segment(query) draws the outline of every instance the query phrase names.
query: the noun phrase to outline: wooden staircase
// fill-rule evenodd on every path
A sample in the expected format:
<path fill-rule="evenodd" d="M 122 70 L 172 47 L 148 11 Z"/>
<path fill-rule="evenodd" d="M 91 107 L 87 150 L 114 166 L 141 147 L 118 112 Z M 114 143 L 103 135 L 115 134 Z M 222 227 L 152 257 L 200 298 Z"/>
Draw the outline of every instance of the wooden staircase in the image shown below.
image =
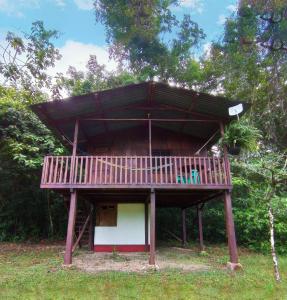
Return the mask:
<path fill-rule="evenodd" d="M 87 218 L 88 216 L 87 212 L 81 209 L 80 211 L 80 208 L 77 212 L 76 220 L 75 225 L 75 234 L 78 238 L 84 226 Z M 79 248 L 83 247 L 84 246 L 88 246 L 89 244 L 89 223 L 85 228 L 81 238 L 79 242 Z"/>
<path fill-rule="evenodd" d="M 86 247 L 91 250 L 93 250 L 93 230 L 94 232 L 93 223 L 94 211 L 92 207 L 88 202 L 84 201 L 80 201 L 78 202 L 79 206 L 77 212 L 75 223 L 74 238 L 74 243 L 72 251 L 74 251 L 79 245 L 79 248 Z"/>

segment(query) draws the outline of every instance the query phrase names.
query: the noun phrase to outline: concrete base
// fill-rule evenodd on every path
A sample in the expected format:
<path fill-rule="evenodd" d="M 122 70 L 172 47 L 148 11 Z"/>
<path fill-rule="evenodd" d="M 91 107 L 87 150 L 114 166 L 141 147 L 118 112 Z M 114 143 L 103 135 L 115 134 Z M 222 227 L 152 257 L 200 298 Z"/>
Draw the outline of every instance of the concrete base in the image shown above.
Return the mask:
<path fill-rule="evenodd" d="M 227 265 L 227 269 L 228 269 L 232 271 L 242 270 L 243 268 L 241 264 L 239 263 L 234 263 L 228 262 Z"/>

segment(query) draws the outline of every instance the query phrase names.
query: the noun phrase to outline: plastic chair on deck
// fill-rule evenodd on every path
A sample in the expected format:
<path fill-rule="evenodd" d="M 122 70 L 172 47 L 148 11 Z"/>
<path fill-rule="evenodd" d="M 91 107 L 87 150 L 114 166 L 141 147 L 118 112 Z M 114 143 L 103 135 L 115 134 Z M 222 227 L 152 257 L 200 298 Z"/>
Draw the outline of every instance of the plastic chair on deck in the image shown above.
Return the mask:
<path fill-rule="evenodd" d="M 200 179 L 198 170 L 194 169 L 192 169 L 191 172 L 190 177 L 184 176 L 186 175 L 181 176 L 177 176 L 177 183 L 186 184 L 200 184 Z"/>

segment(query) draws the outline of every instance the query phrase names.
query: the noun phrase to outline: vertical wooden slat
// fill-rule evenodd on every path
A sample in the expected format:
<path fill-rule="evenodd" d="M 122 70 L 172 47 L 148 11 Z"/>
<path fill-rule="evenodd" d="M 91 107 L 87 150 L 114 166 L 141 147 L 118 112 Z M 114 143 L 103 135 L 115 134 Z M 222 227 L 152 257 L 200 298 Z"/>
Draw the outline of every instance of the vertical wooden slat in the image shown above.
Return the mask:
<path fill-rule="evenodd" d="M 136 155 L 134 159 L 135 163 L 135 169 L 134 167 L 135 171 L 135 182 L 137 185 L 138 181 L 138 158 Z"/>
<path fill-rule="evenodd" d="M 93 159 L 95 159 L 95 166 L 94 175 L 95 173 L 94 178 L 94 183 L 97 184 L 98 180 L 98 157 L 97 156 Z"/>
<path fill-rule="evenodd" d="M 120 184 L 124 183 L 122 181 L 122 177 L 123 173 L 122 175 L 123 171 L 123 158 L 121 155 L 120 160 Z"/>
<path fill-rule="evenodd" d="M 114 170 L 113 162 L 114 158 L 112 157 L 108 158 L 110 159 L 110 164 L 109 168 L 110 172 L 109 171 L 110 175 L 109 182 L 111 184 L 112 183 L 113 175 L 113 168 Z"/>
<path fill-rule="evenodd" d="M 103 157 L 101 156 L 99 157 L 100 167 L 100 173 L 99 184 L 102 184 L 103 174 Z"/>
<path fill-rule="evenodd" d="M 224 184 L 227 184 L 227 177 L 225 164 L 224 159 L 221 159 L 222 166 L 223 168 L 224 180 Z"/>
<path fill-rule="evenodd" d="M 83 156 L 81 156 L 80 159 L 80 172 L 79 179 L 79 183 L 82 183 L 82 177 L 83 173 L 82 175 L 83 171 Z"/>
<path fill-rule="evenodd" d="M 104 181 L 105 185 L 107 182 L 107 177 L 108 163 L 108 157 L 106 156 L 104 161 L 105 163 L 105 168 Z"/>
<path fill-rule="evenodd" d="M 166 155 L 164 159 L 165 169 L 165 184 L 169 183 L 168 182 L 168 175 L 167 162 L 167 158 Z"/>
<path fill-rule="evenodd" d="M 84 175 L 85 173 L 84 178 L 84 184 L 87 184 L 88 175 L 89 167 L 89 156 L 85 157 L 84 158 L 85 163 L 83 164 L 85 169 L 84 168 L 84 172 L 85 170 Z"/>
<path fill-rule="evenodd" d="M 118 161 L 119 159 L 116 155 L 115 160 L 115 174 L 114 183 L 117 184 L 118 182 Z"/>
<path fill-rule="evenodd" d="M 60 171 L 59 178 L 58 182 L 61 183 L 62 183 L 62 179 L 63 169 L 63 164 L 64 158 L 62 155 L 60 158 Z"/>
<path fill-rule="evenodd" d="M 202 158 L 204 159 L 204 170 L 205 184 L 208 184 L 207 171 L 206 161 L 206 157 Z"/>
<path fill-rule="evenodd" d="M 178 183 L 177 177 L 178 177 L 177 161 L 177 157 L 174 157 L 175 169 L 174 167 L 175 171 L 175 182 Z"/>
<path fill-rule="evenodd" d="M 209 174 L 210 180 L 210 184 L 213 184 L 212 175 L 212 171 L 211 162 L 210 158 L 208 158 L 209 168 Z"/>
<path fill-rule="evenodd" d="M 50 157 L 50 162 L 49 177 L 49 183 L 52 183 L 53 170 L 54 166 L 53 167 L 54 164 L 53 157 Z"/>
<path fill-rule="evenodd" d="M 125 160 L 125 184 L 127 184 L 127 178 L 128 164 L 128 160 L 126 155 Z"/>
<path fill-rule="evenodd" d="M 158 157 L 154 157 L 155 167 L 154 165 L 155 171 L 155 182 L 157 185 L 158 181 L 158 170 L 157 161 Z"/>
<path fill-rule="evenodd" d="M 140 159 L 140 184 L 144 183 L 143 182 L 143 167 L 142 156 L 138 159 Z"/>
<path fill-rule="evenodd" d="M 129 176 L 130 174 L 129 179 L 129 183 L 132 184 L 133 172 L 133 161 L 132 157 L 129 157 L 129 169 L 130 173 Z"/>
<path fill-rule="evenodd" d="M 217 160 L 217 164 L 219 173 L 219 184 L 222 184 L 222 175 L 220 161 L 218 157 L 215 159 Z"/>
<path fill-rule="evenodd" d="M 89 184 L 92 184 L 92 173 L 94 161 L 94 159 L 91 155 L 90 159 L 89 172 Z"/>
<path fill-rule="evenodd" d="M 173 161 L 173 157 L 169 157 L 169 161 L 170 171 L 170 179 L 169 183 L 172 184 L 173 182 L 173 163 L 174 165 Z"/>
<path fill-rule="evenodd" d="M 162 158 L 160 155 L 159 159 L 160 167 L 160 184 L 164 183 L 163 182 L 163 167 Z"/>
<path fill-rule="evenodd" d="M 145 157 L 145 182 L 147 185 L 148 181 L 148 159 L 149 158 Z"/>
<path fill-rule="evenodd" d="M 68 169 L 70 157 L 65 157 L 65 164 L 64 179 L 64 183 L 68 183 L 67 182 Z"/>
<path fill-rule="evenodd" d="M 187 168 L 187 164 L 186 157 L 182 158 L 184 159 L 184 166 L 185 170 L 184 174 L 185 172 L 186 184 L 188 184 L 188 178 L 187 173 L 188 175 Z"/>
<path fill-rule="evenodd" d="M 202 164 L 201 157 L 198 157 L 198 164 L 199 176 L 199 180 L 200 184 L 204 183 L 202 181 Z M 198 185 L 198 182 L 197 183 Z"/>
<path fill-rule="evenodd" d="M 79 157 L 75 157 L 74 173 L 74 177 L 73 181 L 74 183 L 78 183 L 78 169 L 79 159 L 80 159 Z"/>
<path fill-rule="evenodd" d="M 217 177 L 217 172 L 218 174 L 217 170 L 214 156 L 212 159 L 214 168 L 214 174 L 215 184 L 218 184 Z"/>
<path fill-rule="evenodd" d="M 182 157 L 179 157 L 179 161 L 180 175 L 181 181 L 180 179 L 181 185 L 183 183 L 183 179 L 182 164 Z"/>

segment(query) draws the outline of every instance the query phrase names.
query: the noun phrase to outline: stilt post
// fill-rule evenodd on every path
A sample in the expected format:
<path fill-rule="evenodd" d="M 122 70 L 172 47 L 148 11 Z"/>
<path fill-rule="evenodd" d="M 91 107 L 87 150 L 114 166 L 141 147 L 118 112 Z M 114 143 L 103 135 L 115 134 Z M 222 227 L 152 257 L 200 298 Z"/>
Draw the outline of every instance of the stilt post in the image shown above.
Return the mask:
<path fill-rule="evenodd" d="M 72 251 L 74 234 L 75 224 L 77 205 L 77 192 L 76 190 L 71 193 L 70 204 L 68 222 L 67 234 L 66 243 L 66 248 L 64 258 L 64 265 L 71 265 L 72 263 Z"/>
<path fill-rule="evenodd" d="M 148 203 L 146 200 L 144 206 L 145 204 L 145 251 L 148 251 L 149 246 L 148 248 L 149 241 L 148 238 L 149 235 L 148 230 Z"/>
<path fill-rule="evenodd" d="M 150 195 L 150 251 L 149 264 L 151 265 L 155 265 L 155 211 L 156 207 L 155 198 L 155 193 L 153 189 L 152 188 Z"/>
<path fill-rule="evenodd" d="M 182 208 L 181 210 L 182 216 L 182 247 L 186 247 L 187 243 L 187 239 L 186 224 L 186 208 Z"/>
<path fill-rule="evenodd" d="M 201 206 L 197 206 L 198 225 L 199 242 L 200 247 L 200 251 L 204 251 L 203 233 L 202 220 L 202 208 L 199 207 Z"/>
<path fill-rule="evenodd" d="M 95 205 L 91 204 L 91 213 L 90 213 L 91 215 L 89 223 L 89 248 L 92 252 L 94 249 L 94 206 Z"/>
<path fill-rule="evenodd" d="M 226 230 L 227 234 L 229 251 L 230 257 L 229 267 L 233 270 L 241 266 L 238 262 L 238 254 L 236 241 L 235 230 L 234 222 L 233 218 L 232 207 L 231 195 L 230 191 L 225 191 L 224 198 L 225 211 L 226 225 Z"/>

